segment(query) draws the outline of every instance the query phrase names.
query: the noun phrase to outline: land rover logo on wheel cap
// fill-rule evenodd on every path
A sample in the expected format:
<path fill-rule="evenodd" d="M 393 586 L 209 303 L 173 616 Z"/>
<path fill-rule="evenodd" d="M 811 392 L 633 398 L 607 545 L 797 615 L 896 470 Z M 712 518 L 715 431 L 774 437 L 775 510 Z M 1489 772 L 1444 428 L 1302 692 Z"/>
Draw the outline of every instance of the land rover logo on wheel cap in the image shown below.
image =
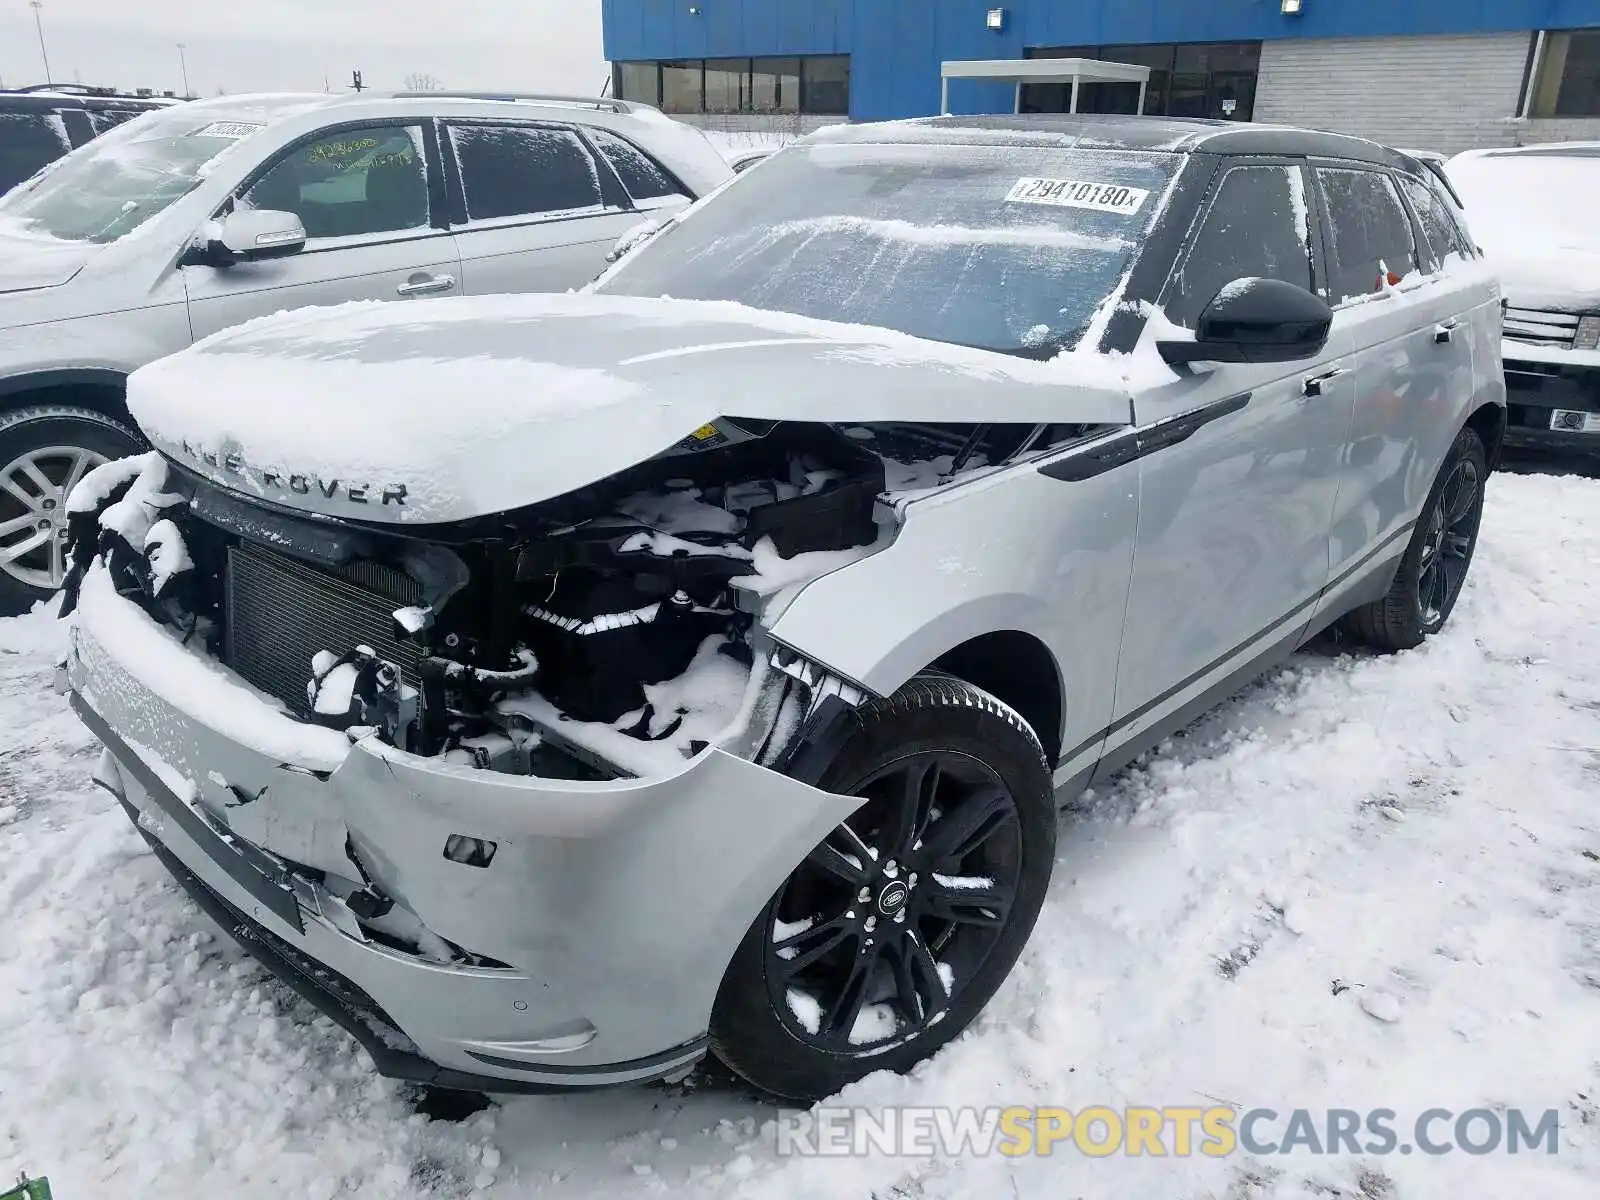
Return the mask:
<path fill-rule="evenodd" d="M 909 889 L 905 883 L 900 881 L 894 881 L 884 888 L 878 897 L 877 906 L 884 915 L 891 916 L 903 909 L 909 897 Z"/>

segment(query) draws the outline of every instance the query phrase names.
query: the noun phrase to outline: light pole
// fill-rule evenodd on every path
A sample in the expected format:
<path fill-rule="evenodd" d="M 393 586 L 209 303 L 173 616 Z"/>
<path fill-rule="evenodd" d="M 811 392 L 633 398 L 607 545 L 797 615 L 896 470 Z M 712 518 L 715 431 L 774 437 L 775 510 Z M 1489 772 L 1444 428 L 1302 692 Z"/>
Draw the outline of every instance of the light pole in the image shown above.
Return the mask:
<path fill-rule="evenodd" d="M 40 49 L 45 71 L 45 80 L 47 87 L 53 84 L 42 28 L 42 16 L 43 0 L 30 0 L 30 5 L 34 11 Z"/>
<path fill-rule="evenodd" d="M 187 73 L 186 62 L 186 45 L 183 43 L 177 43 L 177 49 L 179 53 L 183 85 L 183 94 L 186 99 L 191 95 Z"/>

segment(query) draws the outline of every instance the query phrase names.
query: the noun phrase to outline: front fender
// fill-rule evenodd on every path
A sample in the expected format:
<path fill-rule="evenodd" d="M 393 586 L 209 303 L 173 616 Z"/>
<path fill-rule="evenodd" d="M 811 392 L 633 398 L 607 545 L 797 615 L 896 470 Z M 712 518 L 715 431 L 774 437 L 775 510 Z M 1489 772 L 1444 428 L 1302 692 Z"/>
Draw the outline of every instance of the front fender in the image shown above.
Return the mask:
<path fill-rule="evenodd" d="M 30 377 L 36 386 L 51 386 L 49 377 L 69 373 L 82 378 L 60 378 L 52 382 L 121 382 L 137 368 L 188 346 L 191 340 L 187 303 L 178 281 L 176 296 L 113 313 L 62 317 L 9 327 L 0 322 L 0 395 L 24 389 Z"/>
<path fill-rule="evenodd" d="M 898 537 L 880 552 L 806 584 L 768 628 L 773 638 L 845 679 L 879 695 L 892 693 L 913 675 L 969 640 L 990 633 L 1019 632 L 1036 638 L 1052 656 L 1062 691 L 1061 745 L 1073 748 L 1109 723 L 1129 585 L 1139 500 L 1134 463 L 1084 479 L 1061 480 L 1042 475 L 1035 464 L 1022 464 L 907 505 Z"/>

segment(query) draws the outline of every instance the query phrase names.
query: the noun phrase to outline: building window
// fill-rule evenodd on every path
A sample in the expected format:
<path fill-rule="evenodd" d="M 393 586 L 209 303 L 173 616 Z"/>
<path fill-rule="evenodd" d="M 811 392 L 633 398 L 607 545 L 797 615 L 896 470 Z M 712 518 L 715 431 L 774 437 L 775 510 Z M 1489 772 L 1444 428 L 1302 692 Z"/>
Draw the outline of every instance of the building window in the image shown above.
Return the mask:
<path fill-rule="evenodd" d="M 660 105 L 660 73 L 659 64 L 654 62 L 621 62 L 616 65 L 614 75 L 614 91 L 619 99 L 642 102 L 655 106 Z"/>
<path fill-rule="evenodd" d="M 1028 49 L 1028 58 L 1079 58 L 1146 66 L 1151 69 L 1143 112 L 1148 115 L 1215 118 L 1245 121 L 1252 119 L 1261 47 L 1259 42 L 1057 47 Z M 1139 88 L 1135 83 L 1096 82 L 1081 85 L 1078 107 L 1079 112 L 1125 114 L 1137 113 Z M 1067 112 L 1070 107 L 1070 84 L 1029 84 L 1023 88 L 1022 112 Z"/>
<path fill-rule="evenodd" d="M 704 79 L 703 60 L 692 60 L 679 62 L 662 62 L 661 67 L 661 101 L 659 106 L 665 113 L 678 114 L 703 112 Z"/>
<path fill-rule="evenodd" d="M 730 59 L 726 60 L 707 60 L 705 64 L 704 85 L 704 111 L 711 113 L 735 113 L 751 111 L 750 83 L 751 79 L 751 59 Z"/>
<path fill-rule="evenodd" d="M 1545 35 L 1541 58 L 1535 67 L 1530 115 L 1534 117 L 1581 117 L 1600 116 L 1600 30 L 1552 31 Z"/>
<path fill-rule="evenodd" d="M 799 113 L 847 116 L 850 109 L 850 61 L 847 55 L 809 57 L 693 60 L 665 62 L 623 62 L 615 65 L 614 86 L 618 98 L 651 104 L 673 114 Z"/>
<path fill-rule="evenodd" d="M 849 115 L 850 61 L 848 57 L 837 57 L 802 59 L 801 64 L 801 111 L 814 114 L 837 115 Z"/>
<path fill-rule="evenodd" d="M 800 82 L 801 60 L 797 58 L 757 58 L 752 61 L 752 111 L 765 112 L 798 113 L 800 107 Z"/>

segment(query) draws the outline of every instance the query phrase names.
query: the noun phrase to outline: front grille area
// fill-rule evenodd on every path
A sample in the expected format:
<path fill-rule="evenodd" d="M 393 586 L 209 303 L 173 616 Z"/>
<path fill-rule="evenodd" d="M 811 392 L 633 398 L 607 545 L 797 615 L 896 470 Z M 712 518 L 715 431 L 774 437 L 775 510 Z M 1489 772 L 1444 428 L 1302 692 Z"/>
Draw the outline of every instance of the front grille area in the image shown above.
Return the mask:
<path fill-rule="evenodd" d="M 1530 344 L 1571 349 L 1576 338 L 1580 317 L 1574 314 L 1512 307 L 1507 309 L 1504 316 L 1503 332 L 1505 337 Z"/>
<path fill-rule="evenodd" d="M 381 657 L 398 665 L 405 685 L 417 688 L 419 650 L 414 643 L 400 643 L 394 638 L 394 609 L 421 604 L 421 585 L 402 572 L 378 563 L 360 561 L 341 568 L 314 567 L 277 552 L 242 542 L 228 550 L 225 651 L 228 665 L 248 682 L 285 702 L 295 712 L 304 716 L 308 709 L 306 692 L 314 656 L 324 649 L 340 655 L 360 645 L 370 646 Z"/>

